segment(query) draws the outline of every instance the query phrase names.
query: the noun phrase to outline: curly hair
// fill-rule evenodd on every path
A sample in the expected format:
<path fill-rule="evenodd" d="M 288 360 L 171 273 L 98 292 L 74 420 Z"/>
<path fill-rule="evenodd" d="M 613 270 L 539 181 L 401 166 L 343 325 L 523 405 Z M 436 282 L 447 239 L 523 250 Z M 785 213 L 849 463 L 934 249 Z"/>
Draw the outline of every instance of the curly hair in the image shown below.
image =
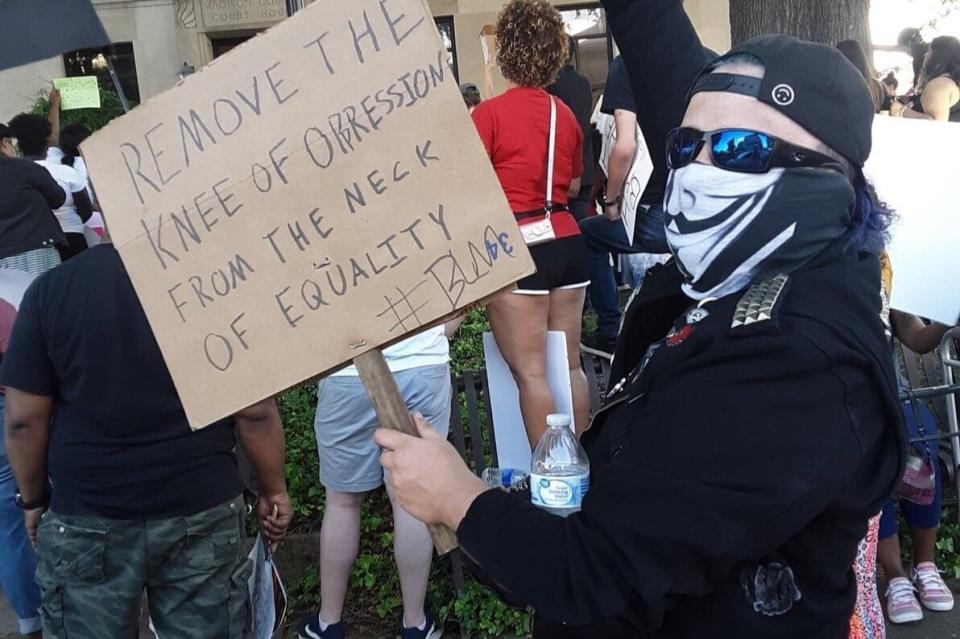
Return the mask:
<path fill-rule="evenodd" d="M 8 125 L 18 140 L 19 147 L 24 156 L 42 156 L 46 153 L 49 137 L 51 133 L 51 125 L 47 118 L 38 115 L 26 113 L 21 113 L 9 121 Z"/>
<path fill-rule="evenodd" d="M 545 0 L 511 0 L 498 13 L 497 30 L 498 49 L 497 61 L 505 78 L 521 86 L 539 88 L 551 84 L 556 78 L 567 59 L 569 42 L 560 13 Z"/>

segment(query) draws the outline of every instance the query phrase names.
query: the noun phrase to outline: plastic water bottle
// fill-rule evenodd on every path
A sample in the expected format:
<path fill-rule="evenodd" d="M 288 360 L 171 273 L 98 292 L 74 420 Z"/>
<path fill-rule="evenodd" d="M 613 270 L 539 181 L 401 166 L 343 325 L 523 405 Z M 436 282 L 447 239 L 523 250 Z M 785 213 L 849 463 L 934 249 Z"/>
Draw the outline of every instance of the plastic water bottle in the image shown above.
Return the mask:
<path fill-rule="evenodd" d="M 533 504 L 554 514 L 565 517 L 580 510 L 582 500 L 589 487 L 589 462 L 584 450 L 570 428 L 571 416 L 563 414 L 552 414 L 547 417 L 547 430 L 541 438 L 533 454 L 531 473 L 531 499 Z"/>
<path fill-rule="evenodd" d="M 525 488 L 529 477 L 529 473 L 522 470 L 515 469 L 486 468 L 482 474 L 482 480 L 489 486 L 511 490 L 521 490 Z"/>

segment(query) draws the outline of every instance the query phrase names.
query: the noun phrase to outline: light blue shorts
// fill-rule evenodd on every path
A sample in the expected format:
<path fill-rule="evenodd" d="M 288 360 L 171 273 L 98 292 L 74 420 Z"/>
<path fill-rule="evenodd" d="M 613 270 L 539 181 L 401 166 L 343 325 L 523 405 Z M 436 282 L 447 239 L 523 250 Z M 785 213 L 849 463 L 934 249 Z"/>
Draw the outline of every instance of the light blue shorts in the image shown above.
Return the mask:
<path fill-rule="evenodd" d="M 331 490 L 350 493 L 365 492 L 378 488 L 383 482 L 383 472 L 379 462 L 380 450 L 372 439 L 378 425 L 377 418 L 360 379 L 355 376 L 338 376 L 321 379 L 318 389 L 318 402 L 315 420 L 315 431 L 319 454 L 320 484 Z M 449 432 L 452 390 L 449 364 L 413 368 L 393 374 L 402 395 L 410 412 L 419 411 L 445 438 Z"/>

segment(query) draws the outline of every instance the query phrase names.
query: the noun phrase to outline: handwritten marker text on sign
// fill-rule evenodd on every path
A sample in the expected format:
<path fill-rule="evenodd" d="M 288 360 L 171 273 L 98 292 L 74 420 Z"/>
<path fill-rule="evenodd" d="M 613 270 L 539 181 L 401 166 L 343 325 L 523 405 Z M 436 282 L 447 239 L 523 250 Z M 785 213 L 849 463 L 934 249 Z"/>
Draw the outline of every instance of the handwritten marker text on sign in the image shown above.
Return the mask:
<path fill-rule="evenodd" d="M 200 427 L 288 387 L 341 366 L 358 354 L 351 346 L 382 347 L 489 296 L 534 271 L 531 260 L 445 60 L 446 54 L 423 0 L 319 0 L 92 136 L 82 148 L 113 236 L 160 345 L 193 426 Z"/>

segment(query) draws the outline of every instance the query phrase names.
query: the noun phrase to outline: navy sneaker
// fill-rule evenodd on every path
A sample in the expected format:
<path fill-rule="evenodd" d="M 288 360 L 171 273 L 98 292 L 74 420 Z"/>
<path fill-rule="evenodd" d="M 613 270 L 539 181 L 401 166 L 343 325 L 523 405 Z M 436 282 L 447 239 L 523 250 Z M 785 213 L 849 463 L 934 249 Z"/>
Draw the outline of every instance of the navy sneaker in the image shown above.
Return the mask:
<path fill-rule="evenodd" d="M 318 612 L 310 615 L 302 619 L 298 625 L 297 632 L 298 639 L 345 639 L 346 635 L 344 625 L 340 622 L 328 625 L 325 631 L 320 631 L 319 616 Z"/>
<path fill-rule="evenodd" d="M 423 630 L 416 628 L 408 628 L 402 627 L 402 622 L 401 620 L 400 639 L 441 639 L 443 632 L 443 628 L 437 628 L 434 620 L 428 611 L 424 611 L 426 622 Z"/>

